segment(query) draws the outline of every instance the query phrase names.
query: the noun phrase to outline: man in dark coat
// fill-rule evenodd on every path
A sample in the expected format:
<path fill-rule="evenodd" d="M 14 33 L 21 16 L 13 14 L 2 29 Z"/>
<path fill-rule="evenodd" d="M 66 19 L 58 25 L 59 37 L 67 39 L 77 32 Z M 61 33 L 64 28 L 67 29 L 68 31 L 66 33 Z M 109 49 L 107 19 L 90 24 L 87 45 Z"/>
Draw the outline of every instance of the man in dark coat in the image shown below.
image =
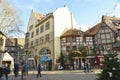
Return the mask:
<path fill-rule="evenodd" d="M 8 80 L 8 73 L 9 75 L 11 71 L 10 70 L 10 66 L 11 65 L 7 64 L 7 67 L 4 68 L 5 74 L 5 76 L 6 80 Z"/>
<path fill-rule="evenodd" d="M 14 65 L 14 71 L 15 77 L 18 77 L 19 67 L 19 66 L 16 62 Z"/>
<path fill-rule="evenodd" d="M 22 67 L 22 76 L 23 80 L 26 80 L 28 73 L 27 75 L 28 71 L 28 67 L 27 63 L 24 63 Z"/>
<path fill-rule="evenodd" d="M 38 73 L 36 77 L 38 78 L 39 74 L 41 78 L 42 77 L 41 74 L 41 65 L 39 63 L 38 67 L 37 71 L 38 69 Z"/>

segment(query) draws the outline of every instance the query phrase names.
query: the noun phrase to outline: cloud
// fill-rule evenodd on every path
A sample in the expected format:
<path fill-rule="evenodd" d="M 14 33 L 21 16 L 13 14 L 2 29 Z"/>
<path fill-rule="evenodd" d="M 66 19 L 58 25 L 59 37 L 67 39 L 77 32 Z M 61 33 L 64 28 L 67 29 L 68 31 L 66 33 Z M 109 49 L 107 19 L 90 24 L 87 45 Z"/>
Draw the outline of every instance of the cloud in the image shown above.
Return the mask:
<path fill-rule="evenodd" d="M 116 9 L 120 9 L 120 3 L 118 3 L 115 7 Z"/>

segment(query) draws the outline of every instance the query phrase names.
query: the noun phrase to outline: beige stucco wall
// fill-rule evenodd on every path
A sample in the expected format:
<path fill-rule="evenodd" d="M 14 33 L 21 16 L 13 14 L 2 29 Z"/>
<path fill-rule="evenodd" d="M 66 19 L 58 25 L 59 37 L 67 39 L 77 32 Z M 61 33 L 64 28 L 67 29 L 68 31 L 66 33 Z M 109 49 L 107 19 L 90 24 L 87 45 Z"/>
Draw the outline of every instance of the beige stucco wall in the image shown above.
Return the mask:
<path fill-rule="evenodd" d="M 76 22 L 73 16 L 72 14 L 71 16 L 71 14 L 67 7 L 65 6 L 66 7 L 56 9 L 49 17 L 47 16 L 45 20 L 41 22 L 40 23 L 39 25 L 35 27 L 35 26 L 37 22 L 35 18 L 33 13 L 31 13 L 30 19 L 28 24 L 27 31 L 28 32 L 30 33 L 29 40 L 29 45 L 33 40 L 34 42 L 34 45 L 35 43 L 36 39 L 40 39 L 39 40 L 41 39 L 39 38 L 43 36 L 44 38 L 46 34 L 50 34 L 50 41 L 48 42 L 44 42 L 43 44 L 39 44 L 36 46 L 35 44 L 34 47 L 34 49 L 28 49 L 32 51 L 31 55 L 33 56 L 41 54 L 39 52 L 41 49 L 46 47 L 50 49 L 51 50 L 51 54 L 50 57 L 52 58 L 53 62 L 53 64 L 56 64 L 56 59 L 58 59 L 58 56 L 59 58 L 61 52 L 60 45 L 60 37 L 63 33 L 64 32 L 69 29 L 73 26 L 74 27 L 76 27 Z M 44 30 L 44 32 L 38 34 L 40 35 L 36 35 L 36 29 L 39 28 L 39 30 L 41 26 L 46 24 L 46 22 L 50 21 L 50 29 L 46 30 Z M 31 24 L 35 25 L 32 27 L 34 27 L 33 29 L 29 31 L 29 26 L 33 25 Z M 31 32 L 33 32 L 34 30 L 34 36 L 35 37 L 31 38 Z M 71 23 L 72 21 L 72 25 Z"/>
<path fill-rule="evenodd" d="M 64 32 L 73 27 L 73 28 L 77 26 L 76 22 L 73 16 L 67 7 L 68 6 L 65 6 L 62 8 L 55 9 L 57 10 L 53 13 L 54 19 L 54 47 L 55 59 L 59 59 L 57 58 L 59 57 L 61 52 L 60 43 L 60 37 Z"/>
<path fill-rule="evenodd" d="M 4 39 L 3 40 L 3 45 L 0 46 L 0 51 L 4 51 L 5 47 L 6 37 L 4 35 L 0 34 L 1 35 L 2 35 L 0 38 Z"/>
<path fill-rule="evenodd" d="M 0 68 L 2 64 L 3 53 L 2 55 L 3 52 L 1 52 L 5 50 L 5 48 L 6 36 L 2 34 L 0 34 L 1 35 L 2 35 L 0 38 L 4 39 L 3 40 L 3 45 L 0 45 L 0 56 L 1 54 L 0 63 Z"/>

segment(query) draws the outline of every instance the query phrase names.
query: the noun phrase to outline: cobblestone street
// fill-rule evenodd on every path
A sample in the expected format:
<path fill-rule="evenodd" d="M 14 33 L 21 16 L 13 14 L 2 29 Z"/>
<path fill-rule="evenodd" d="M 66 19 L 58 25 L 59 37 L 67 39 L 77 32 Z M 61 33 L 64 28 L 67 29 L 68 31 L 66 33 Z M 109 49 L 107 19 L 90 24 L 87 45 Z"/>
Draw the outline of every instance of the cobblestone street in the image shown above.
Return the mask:
<path fill-rule="evenodd" d="M 34 71 L 29 71 L 29 75 L 27 76 L 27 80 L 96 80 L 94 79 L 98 76 L 95 75 L 99 72 L 95 72 L 85 73 L 83 71 L 79 70 L 77 71 L 43 71 L 42 73 L 42 77 L 36 78 L 37 71 L 36 73 L 36 71 L 32 72 Z M 21 75 L 18 75 L 20 76 L 15 78 L 13 74 L 12 74 L 10 75 L 9 76 L 9 80 L 21 80 Z"/>

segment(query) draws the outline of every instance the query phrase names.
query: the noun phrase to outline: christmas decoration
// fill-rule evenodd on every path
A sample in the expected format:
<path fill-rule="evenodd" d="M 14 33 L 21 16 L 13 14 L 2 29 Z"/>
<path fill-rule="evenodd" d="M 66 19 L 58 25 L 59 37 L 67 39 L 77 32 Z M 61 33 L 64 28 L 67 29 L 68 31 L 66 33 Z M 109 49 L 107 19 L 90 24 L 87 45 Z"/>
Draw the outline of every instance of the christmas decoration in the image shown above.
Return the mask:
<path fill-rule="evenodd" d="M 105 62 L 103 63 L 104 65 L 104 67 L 101 73 L 99 75 L 98 73 L 98 78 L 95 80 L 120 80 L 120 65 L 118 61 L 119 61 L 117 56 L 119 55 L 115 53 L 109 51 L 108 54 L 105 55 Z"/>

